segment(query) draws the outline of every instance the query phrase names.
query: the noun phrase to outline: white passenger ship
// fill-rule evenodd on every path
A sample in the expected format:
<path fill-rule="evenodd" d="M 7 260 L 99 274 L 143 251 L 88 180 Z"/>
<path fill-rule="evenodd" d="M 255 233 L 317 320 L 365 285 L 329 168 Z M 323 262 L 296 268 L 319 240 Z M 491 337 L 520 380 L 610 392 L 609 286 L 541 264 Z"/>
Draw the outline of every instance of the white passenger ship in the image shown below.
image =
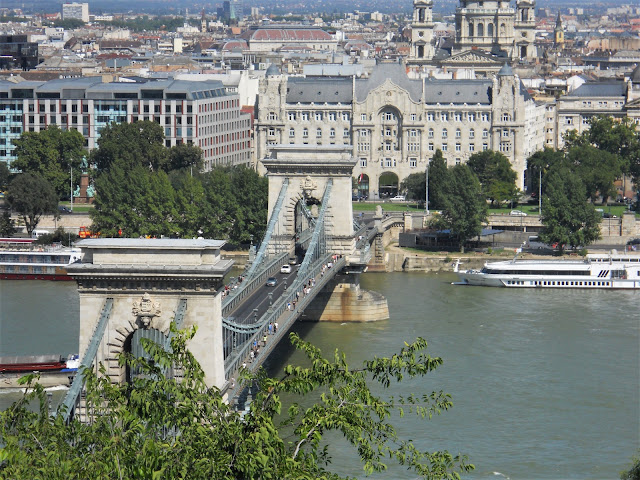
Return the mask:
<path fill-rule="evenodd" d="M 640 289 L 640 254 L 619 254 L 614 252 L 609 254 L 588 254 L 584 260 L 518 260 L 517 257 L 510 261 L 487 262 L 481 270 L 459 270 L 459 261 L 455 266 L 454 270 L 461 279 L 461 284 L 501 287 L 528 288 L 580 288 L 611 289 Z"/>

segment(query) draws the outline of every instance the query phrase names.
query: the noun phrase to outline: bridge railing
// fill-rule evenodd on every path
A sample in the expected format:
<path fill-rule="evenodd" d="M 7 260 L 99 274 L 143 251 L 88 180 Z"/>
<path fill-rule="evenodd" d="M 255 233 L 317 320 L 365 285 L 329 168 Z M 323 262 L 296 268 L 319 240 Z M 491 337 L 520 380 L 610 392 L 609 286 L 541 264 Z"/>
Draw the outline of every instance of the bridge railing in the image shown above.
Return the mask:
<path fill-rule="evenodd" d="M 255 341 L 259 342 L 268 333 L 268 327 L 270 323 L 274 323 L 279 320 L 278 333 L 270 336 L 270 348 L 261 351 L 260 358 L 264 358 L 277 342 L 288 330 L 291 324 L 315 297 L 317 292 L 330 281 L 333 276 L 346 265 L 346 258 L 342 257 L 333 262 L 332 255 L 328 255 L 316 261 L 303 277 L 298 276 L 291 286 L 271 305 L 266 313 L 254 324 L 256 329 L 254 334 L 237 350 L 235 354 L 228 357 L 225 363 L 225 376 L 228 381 L 249 358 L 249 353 Z M 297 300 L 295 310 L 288 309 L 288 304 L 296 300 L 296 292 L 300 292 L 312 276 L 316 280 L 312 295 L 301 295 Z M 332 269 L 325 269 L 325 274 L 321 275 L 323 266 L 332 262 Z M 251 365 L 255 369 L 261 362 L 256 361 Z M 282 318 L 280 317 L 288 310 L 292 313 Z"/>
<path fill-rule="evenodd" d="M 285 252 L 278 255 L 268 262 L 263 269 L 254 272 L 253 276 L 247 280 L 242 282 L 237 288 L 230 290 L 228 295 L 222 300 L 222 316 L 225 317 L 242 301 L 254 291 L 265 283 L 267 278 L 278 271 L 283 264 L 288 262 L 289 253 Z"/>
<path fill-rule="evenodd" d="M 91 340 L 81 362 L 81 366 L 78 370 L 73 380 L 72 384 L 63 401 L 61 412 L 66 423 L 73 414 L 75 409 L 79 406 L 81 395 L 85 380 L 84 375 L 80 368 L 86 367 L 90 368 L 93 365 L 109 319 L 111 315 L 114 299 L 110 297 L 105 300 L 102 308 L 99 320 L 91 338 Z"/>

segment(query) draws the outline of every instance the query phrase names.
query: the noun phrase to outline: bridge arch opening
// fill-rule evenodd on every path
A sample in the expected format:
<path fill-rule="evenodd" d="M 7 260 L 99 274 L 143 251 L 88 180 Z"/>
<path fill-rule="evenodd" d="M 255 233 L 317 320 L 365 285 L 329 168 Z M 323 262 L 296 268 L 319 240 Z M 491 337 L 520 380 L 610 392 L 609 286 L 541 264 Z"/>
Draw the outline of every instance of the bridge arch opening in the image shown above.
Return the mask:
<path fill-rule="evenodd" d="M 398 175 L 393 172 L 385 172 L 380 175 L 378 183 L 379 183 L 379 192 L 380 198 L 386 198 L 393 197 L 397 195 L 399 190 L 399 180 Z"/>
<path fill-rule="evenodd" d="M 135 358 L 144 358 L 149 361 L 151 361 L 151 355 L 142 345 L 142 339 L 145 338 L 160 345 L 164 345 L 167 338 L 167 335 L 163 332 L 154 328 L 150 328 L 146 329 L 138 328 L 129 335 L 124 342 L 122 348 L 122 352 L 130 354 Z M 141 375 L 140 371 L 136 369 L 132 369 L 128 364 L 125 371 L 125 380 L 130 383 L 137 377 Z"/>

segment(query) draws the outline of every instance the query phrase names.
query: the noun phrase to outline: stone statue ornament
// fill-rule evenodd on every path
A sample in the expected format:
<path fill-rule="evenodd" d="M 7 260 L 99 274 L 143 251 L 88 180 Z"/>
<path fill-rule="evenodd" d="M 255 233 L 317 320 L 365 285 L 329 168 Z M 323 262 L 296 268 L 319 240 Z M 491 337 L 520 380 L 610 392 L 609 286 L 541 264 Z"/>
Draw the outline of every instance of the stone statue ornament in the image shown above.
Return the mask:
<path fill-rule="evenodd" d="M 314 182 L 311 177 L 307 175 L 304 180 L 301 181 L 301 188 L 303 191 L 305 196 L 307 197 L 311 197 L 313 193 L 313 191 L 317 189 L 317 182 Z"/>
<path fill-rule="evenodd" d="M 142 324 L 143 328 L 148 329 L 153 319 L 161 314 L 160 304 L 157 302 L 153 302 L 149 294 L 145 292 L 140 302 L 134 301 L 133 304 L 132 313 Z"/>

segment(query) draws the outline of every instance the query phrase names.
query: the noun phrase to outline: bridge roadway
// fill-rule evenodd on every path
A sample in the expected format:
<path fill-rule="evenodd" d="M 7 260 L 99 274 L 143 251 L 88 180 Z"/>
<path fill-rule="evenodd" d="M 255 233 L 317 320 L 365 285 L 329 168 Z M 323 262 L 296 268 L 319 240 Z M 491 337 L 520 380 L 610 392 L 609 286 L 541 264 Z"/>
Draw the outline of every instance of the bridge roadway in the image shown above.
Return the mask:
<path fill-rule="evenodd" d="M 259 368 L 281 339 L 286 336 L 292 324 L 301 316 L 305 309 L 323 288 L 346 264 L 346 259 L 342 257 L 333 262 L 330 254 L 310 265 L 304 277 L 300 279 L 299 266 L 289 274 L 273 274 L 278 280 L 276 287 L 261 286 L 239 304 L 227 318 L 237 324 L 250 325 L 258 323 L 260 325 L 256 332 L 244 343 L 236 346 L 225 361 L 225 374 L 227 381 L 222 390 L 232 403 L 236 403 L 238 396 L 243 389 L 236 380 L 242 367 L 254 372 Z M 315 284 L 306 295 L 301 292 L 303 287 L 312 277 Z M 251 361 L 250 354 L 254 341 L 258 342 L 259 354 Z M 278 322 L 278 330 L 270 335 L 267 330 L 270 322 Z M 288 310 L 287 304 L 296 298 L 296 291 L 300 292 L 295 309 Z M 330 262 L 333 267 L 323 269 L 323 265 L 328 265 Z M 273 293 L 271 306 L 269 296 L 269 292 Z M 266 335 L 267 339 L 266 345 L 263 340 Z M 254 307 L 259 310 L 254 313 Z"/>

